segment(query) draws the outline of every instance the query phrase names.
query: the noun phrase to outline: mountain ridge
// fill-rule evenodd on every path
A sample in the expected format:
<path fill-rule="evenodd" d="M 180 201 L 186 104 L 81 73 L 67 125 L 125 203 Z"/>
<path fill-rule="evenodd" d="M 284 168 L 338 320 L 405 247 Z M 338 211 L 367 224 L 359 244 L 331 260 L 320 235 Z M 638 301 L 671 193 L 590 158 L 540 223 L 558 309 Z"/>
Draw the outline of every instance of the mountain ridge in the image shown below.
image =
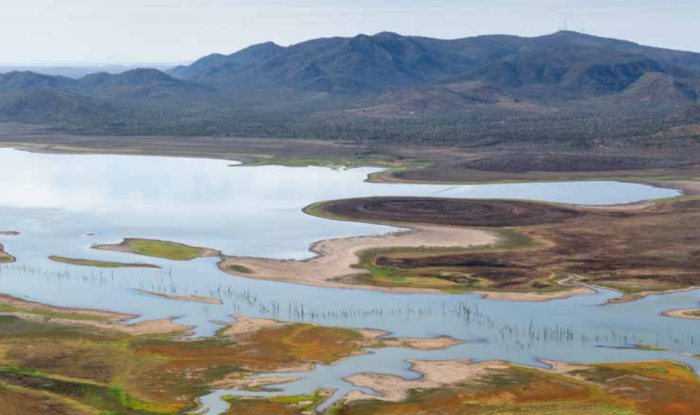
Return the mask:
<path fill-rule="evenodd" d="M 74 79 L 23 72 L 0 73 L 0 121 L 31 120 L 57 124 L 59 128 L 99 131 L 117 134 L 164 133 L 274 136 L 399 141 L 436 140 L 467 145 L 481 141 L 550 140 L 559 135 L 563 142 L 594 142 L 596 138 L 648 133 L 681 123 L 695 123 L 700 93 L 700 54 L 646 46 L 632 42 L 567 31 L 533 37 L 486 35 L 457 39 L 438 39 L 385 32 L 370 35 L 318 38 L 285 47 L 267 41 L 229 54 L 209 54 L 187 65 L 178 66 L 167 71 L 146 68 L 134 69 L 119 74 L 97 73 Z M 606 126 L 585 132 L 582 125 L 586 123 Z"/>

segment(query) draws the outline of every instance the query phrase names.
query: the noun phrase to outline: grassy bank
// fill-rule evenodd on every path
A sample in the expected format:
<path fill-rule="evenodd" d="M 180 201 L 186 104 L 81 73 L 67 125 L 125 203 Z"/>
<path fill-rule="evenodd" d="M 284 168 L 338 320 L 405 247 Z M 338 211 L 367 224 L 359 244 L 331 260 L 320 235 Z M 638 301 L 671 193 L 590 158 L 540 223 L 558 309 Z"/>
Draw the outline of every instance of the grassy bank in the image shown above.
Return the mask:
<path fill-rule="evenodd" d="M 73 265 L 103 268 L 160 268 L 160 267 L 152 264 L 134 263 L 125 263 L 105 261 L 81 259 L 77 259 L 58 256 L 50 256 L 49 259 L 56 262 Z"/>
<path fill-rule="evenodd" d="M 128 238 L 117 244 L 101 244 L 93 246 L 94 249 L 109 250 L 114 251 L 131 253 L 146 256 L 166 259 L 180 261 L 187 261 L 202 257 L 219 256 L 219 252 L 211 249 L 191 246 L 175 242 L 158 240 L 134 238 Z"/>

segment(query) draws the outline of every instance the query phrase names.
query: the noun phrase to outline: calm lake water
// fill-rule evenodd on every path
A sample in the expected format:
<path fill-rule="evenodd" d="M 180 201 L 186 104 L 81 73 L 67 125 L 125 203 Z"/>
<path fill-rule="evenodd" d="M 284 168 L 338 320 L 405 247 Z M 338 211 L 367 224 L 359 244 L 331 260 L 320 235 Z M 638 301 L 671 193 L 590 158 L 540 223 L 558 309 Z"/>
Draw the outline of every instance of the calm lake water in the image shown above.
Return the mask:
<path fill-rule="evenodd" d="M 338 388 L 337 396 L 353 388 L 341 379 L 353 373 L 367 371 L 413 376 L 405 359 L 504 359 L 524 364 L 541 365 L 540 359 L 586 362 L 627 361 L 650 359 L 674 359 L 700 370 L 700 361 L 686 354 L 700 352 L 698 322 L 660 317 L 661 310 L 698 306 L 700 291 L 650 297 L 633 303 L 601 306 L 617 293 L 602 290 L 598 294 L 542 303 L 485 301 L 474 295 L 411 295 L 311 287 L 231 276 L 218 271 L 215 258 L 177 262 L 90 249 L 91 244 L 117 242 L 126 237 L 155 238 L 220 249 L 226 254 L 301 259 L 312 255 L 307 248 L 315 241 L 327 238 L 384 233 L 392 227 L 327 220 L 304 215 L 302 207 L 321 200 L 366 196 L 426 196 L 527 199 L 579 204 L 616 204 L 679 195 L 677 191 L 636 184 L 613 182 L 573 182 L 473 185 L 433 185 L 373 184 L 363 181 L 375 168 L 336 170 L 327 168 L 247 167 L 219 160 L 160 157 L 38 154 L 0 148 L 0 177 L 5 178 L 0 196 L 0 230 L 20 230 L 20 237 L 0 236 L 6 250 L 17 257 L 17 263 L 0 266 L 0 292 L 40 302 L 64 306 L 98 308 L 138 314 L 140 320 L 177 316 L 180 322 L 196 326 L 196 335 L 211 335 L 218 327 L 212 320 L 231 321 L 233 313 L 331 325 L 383 329 L 398 336 L 429 337 L 448 335 L 468 342 L 444 351 L 422 352 L 403 349 L 382 349 L 301 375 L 301 381 L 280 386 L 282 393 L 310 392 L 320 386 Z M 128 262 L 142 261 L 161 265 L 162 269 L 103 269 L 57 264 L 47 259 L 49 255 Z M 205 295 L 223 299 L 223 306 L 170 300 L 138 292 L 138 288 L 181 295 Z M 217 392 L 203 399 L 214 413 L 225 408 Z M 638 343 L 667 347 L 670 351 L 656 352 L 623 348 Z"/>

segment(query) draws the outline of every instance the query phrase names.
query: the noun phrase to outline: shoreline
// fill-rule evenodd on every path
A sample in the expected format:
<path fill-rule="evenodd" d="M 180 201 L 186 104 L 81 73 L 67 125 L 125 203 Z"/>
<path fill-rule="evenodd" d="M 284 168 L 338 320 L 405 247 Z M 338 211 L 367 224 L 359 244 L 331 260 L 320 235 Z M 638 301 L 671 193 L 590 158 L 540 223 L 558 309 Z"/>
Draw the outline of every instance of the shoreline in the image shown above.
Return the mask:
<path fill-rule="evenodd" d="M 345 283 L 337 279 L 364 272 L 356 266 L 360 263 L 359 254 L 369 249 L 386 248 L 460 248 L 493 244 L 499 239 L 493 233 L 477 229 L 442 226 L 407 224 L 389 224 L 403 229 L 385 234 L 321 240 L 312 244 L 310 249 L 316 256 L 302 260 L 282 260 L 258 257 L 223 256 L 218 268 L 232 275 L 256 279 L 280 281 L 305 285 L 341 288 L 365 289 L 389 292 L 418 293 L 443 293 L 437 289 L 406 288 L 396 287 L 382 287 Z M 236 272 L 235 266 L 247 268 L 251 272 Z"/>
<path fill-rule="evenodd" d="M 690 320 L 700 320 L 700 309 L 675 309 L 662 312 L 661 315 L 666 317 Z"/>
<path fill-rule="evenodd" d="M 379 287 L 370 285 L 347 283 L 340 281 L 327 281 L 357 274 L 356 261 L 345 263 L 344 272 L 337 272 L 322 278 L 297 275 L 291 277 L 277 269 L 281 266 L 278 262 L 288 267 L 297 267 L 299 263 L 309 263 L 314 260 L 321 261 L 318 257 L 303 261 L 279 260 L 264 258 L 224 256 L 218 251 L 211 249 L 191 247 L 208 251 L 201 256 L 222 258 L 218 266 L 223 272 L 248 278 L 280 281 L 308 285 L 350 289 L 360 289 L 409 294 L 420 293 L 446 293 L 438 288 L 423 288 Z M 494 291 L 482 291 L 478 290 L 465 292 L 480 295 L 486 299 L 500 301 L 546 301 L 593 293 L 594 290 L 580 286 L 565 290 L 549 293 Z M 35 144 L 29 144 L 19 147 L 23 151 L 51 153 L 91 154 L 116 154 L 135 155 L 134 151 L 122 151 L 125 149 L 99 150 L 74 147 L 74 153 L 66 149 L 71 146 Z M 652 181 L 643 179 L 628 181 L 663 187 L 685 184 L 684 189 L 689 183 L 694 185 L 700 182 L 689 180 Z M 125 246 L 129 239 L 125 239 L 120 244 L 104 244 L 92 246 L 96 249 L 104 249 L 143 255 Z M 263 275 L 254 268 L 246 266 L 247 260 L 258 265 L 267 275 Z M 620 209 L 640 208 L 645 203 L 653 203 L 653 201 L 643 201 L 641 206 L 629 205 L 621 205 Z M 177 156 L 166 152 L 158 154 L 146 152 L 142 155 Z M 213 159 L 216 157 L 205 155 L 199 156 L 179 154 L 184 157 L 196 157 Z M 423 243 L 415 247 L 442 247 L 431 243 Z M 397 244 L 385 247 L 392 248 L 413 247 L 415 246 Z M 449 247 L 466 247 L 480 244 L 469 243 L 465 245 L 449 245 Z M 327 241 L 317 241 L 310 248 L 315 252 L 316 246 Z M 504 181 L 495 181 L 485 180 L 474 183 L 499 183 Z M 224 154 L 220 159 L 239 161 Z M 565 180 L 590 180 L 568 178 Z M 387 171 L 386 166 L 377 166 Z M 246 165 L 246 160 L 243 160 L 241 166 Z M 393 226 L 390 222 L 382 225 Z M 349 254 L 354 254 L 360 251 L 354 251 Z M 239 269 L 232 269 L 238 265 Z"/>
<path fill-rule="evenodd" d="M 16 261 L 15 257 L 4 250 L 4 246 L 1 242 L 0 245 L 0 264 L 5 264 L 12 263 Z"/>
<path fill-rule="evenodd" d="M 371 399 L 388 402 L 398 402 L 407 398 L 412 390 L 419 389 L 433 389 L 445 386 L 478 379 L 490 371 L 497 369 L 506 369 L 510 366 L 505 361 L 495 360 L 475 363 L 468 359 L 454 359 L 452 360 L 438 360 L 434 361 L 412 360 L 407 361 L 410 365 L 410 370 L 422 376 L 416 379 L 407 379 L 402 376 L 373 373 L 357 373 L 342 379 L 357 387 L 368 388 L 378 393 L 378 396 L 359 391 L 352 391 L 342 398 L 344 403 Z"/>
<path fill-rule="evenodd" d="M 137 268 L 160 269 L 161 267 L 156 265 L 144 263 L 126 263 L 106 261 L 99 260 L 83 259 L 71 258 L 53 255 L 52 255 L 47 258 L 54 262 L 70 265 L 103 268 Z"/>
<path fill-rule="evenodd" d="M 153 334 L 169 334 L 180 333 L 187 334 L 191 332 L 192 327 L 176 323 L 173 317 L 128 324 L 124 322 L 140 317 L 139 315 L 110 311 L 85 308 L 77 308 L 49 305 L 4 294 L 0 294 L 0 305 L 8 306 L 12 310 L 0 312 L 0 315 L 11 316 L 26 320 L 70 326 L 87 327 L 102 330 L 119 332 L 132 335 Z"/>
<path fill-rule="evenodd" d="M 633 368 L 649 366 L 654 369 L 656 365 L 666 368 L 673 366 L 689 370 L 693 378 L 698 377 L 686 364 L 670 360 L 644 360 L 616 363 L 577 363 L 544 359 L 540 361 L 550 366 L 546 368 L 516 363 L 503 360 L 474 361 L 466 359 L 433 360 L 420 360 L 412 359 L 407 361 L 410 365 L 409 370 L 420 375 L 416 378 L 407 378 L 401 375 L 393 375 L 370 372 L 361 372 L 345 377 L 345 381 L 357 387 L 369 388 L 377 394 L 354 390 L 339 399 L 343 404 L 372 401 L 391 403 L 407 402 L 415 391 L 436 390 L 443 388 L 451 388 L 480 382 L 486 377 L 495 373 L 513 370 L 523 370 L 539 372 L 554 379 L 564 380 L 597 388 L 603 387 L 610 382 L 622 379 L 620 376 L 598 381 L 593 377 L 581 376 L 582 372 L 594 373 L 602 367 L 622 369 L 621 376 L 646 376 L 646 374 L 637 374 Z M 652 376 L 644 379 L 654 379 L 651 369 Z M 625 368 L 630 368 L 630 372 L 625 372 Z"/>
<path fill-rule="evenodd" d="M 355 331 L 362 336 L 365 342 L 365 349 L 369 349 L 379 347 L 395 347 L 406 348 L 414 350 L 444 350 L 456 345 L 464 344 L 467 342 L 448 336 L 442 336 L 421 338 L 405 337 L 393 337 L 388 331 L 366 328 L 348 328 L 346 329 Z M 237 336 L 242 336 L 264 330 L 272 329 L 295 324 L 302 324 L 317 325 L 313 323 L 302 323 L 291 321 L 285 321 L 260 317 L 251 317 L 238 314 L 234 314 L 235 322 L 221 322 L 225 327 L 220 330 L 219 335 L 230 338 L 234 338 Z"/>
<path fill-rule="evenodd" d="M 619 289 L 608 287 L 601 287 L 604 289 L 614 291 L 621 294 L 621 296 L 608 300 L 604 305 L 622 304 L 632 302 L 643 299 L 649 296 L 658 295 L 670 295 L 685 292 L 690 292 L 699 289 L 699 286 L 691 286 L 682 288 L 659 291 L 645 291 L 629 294 L 625 293 Z"/>
<path fill-rule="evenodd" d="M 234 137 L 238 140 L 245 140 L 247 144 L 265 144 L 269 153 L 240 150 L 204 151 L 198 148 L 146 148 L 131 146 L 132 136 L 84 135 L 45 131 L 40 134 L 50 138 L 54 137 L 73 136 L 80 138 L 99 137 L 121 138 L 129 141 L 127 145 L 113 148 L 105 147 L 89 147 L 90 141 L 82 141 L 70 144 L 50 141 L 36 142 L 0 141 L 0 147 L 40 154 L 71 155 L 108 155 L 187 158 L 221 160 L 239 163 L 235 166 L 287 165 L 283 163 L 264 163 L 269 159 L 276 161 L 288 159 L 292 163 L 299 157 L 289 156 L 285 157 L 284 153 L 277 154 L 271 149 L 292 144 L 304 144 L 321 148 L 351 148 L 354 144 L 347 141 L 329 141 L 299 138 Z M 420 184 L 453 185 L 503 184 L 532 182 L 601 181 L 615 181 L 641 184 L 682 191 L 688 195 L 700 195 L 700 181 L 696 180 L 697 172 L 688 168 L 671 166 L 646 169 L 620 170 L 593 170 L 553 172 L 545 171 L 548 177 L 541 177 L 538 171 L 525 172 L 526 177 L 522 178 L 522 172 L 515 176 L 513 172 L 503 171 L 482 171 L 489 174 L 481 178 L 465 180 L 427 179 L 409 179 L 396 177 L 390 174 L 398 168 L 368 159 L 351 167 L 379 168 L 380 172 L 369 174 L 365 180 L 370 183 L 385 184 Z M 408 171 L 423 170 L 425 163 L 433 164 L 427 159 L 412 166 L 399 167 Z M 464 153 L 464 157 L 473 157 L 488 150 L 479 149 L 474 152 Z M 677 171 L 682 171 L 682 176 L 668 180 L 663 178 Z M 443 150 L 451 147 L 412 146 L 417 149 L 421 148 Z M 192 136 L 188 138 L 210 140 L 214 137 L 204 136 Z M 507 177 L 490 177 L 491 173 L 503 174 Z M 152 136 L 158 138 L 172 138 L 173 136 Z M 502 149 L 503 152 L 508 153 L 508 149 Z M 326 166 L 334 166 L 330 163 Z"/>
<path fill-rule="evenodd" d="M 54 312 L 63 313 L 75 313 L 97 318 L 102 318 L 111 322 L 120 322 L 130 320 L 139 317 L 138 315 L 118 312 L 86 308 L 78 308 L 52 305 L 38 302 L 17 297 L 6 294 L 0 294 L 0 304 L 6 305 L 29 311 L 33 310 Z"/>
<path fill-rule="evenodd" d="M 220 299 L 211 297 L 196 295 L 179 295 L 163 293 L 149 290 L 141 289 L 136 289 L 135 291 L 167 299 L 181 301 L 193 302 L 197 303 L 210 304 L 215 304 L 220 305 L 224 302 Z"/>
<path fill-rule="evenodd" d="M 364 273 L 363 269 L 358 267 L 361 252 L 374 249 L 427 248 L 467 248 L 475 246 L 487 246 L 499 242 L 495 233 L 481 229 L 452 226 L 399 223 L 386 222 L 382 225 L 398 227 L 399 230 L 385 234 L 329 239 L 315 242 L 309 248 L 316 256 L 302 260 L 276 259 L 260 257 L 246 257 L 224 256 L 218 264 L 220 271 L 239 277 L 284 282 L 310 286 L 346 289 L 355 289 L 406 294 L 450 294 L 438 288 L 400 287 L 386 287 L 357 283 L 343 282 L 341 279 Z M 595 289 L 574 283 L 561 285 L 569 289 L 545 293 L 505 291 L 490 291 L 476 290 L 463 293 L 478 295 L 487 300 L 506 301 L 541 302 L 568 298 L 580 295 L 589 295 L 597 293 Z M 235 268 L 243 268 L 247 272 L 241 272 Z"/>

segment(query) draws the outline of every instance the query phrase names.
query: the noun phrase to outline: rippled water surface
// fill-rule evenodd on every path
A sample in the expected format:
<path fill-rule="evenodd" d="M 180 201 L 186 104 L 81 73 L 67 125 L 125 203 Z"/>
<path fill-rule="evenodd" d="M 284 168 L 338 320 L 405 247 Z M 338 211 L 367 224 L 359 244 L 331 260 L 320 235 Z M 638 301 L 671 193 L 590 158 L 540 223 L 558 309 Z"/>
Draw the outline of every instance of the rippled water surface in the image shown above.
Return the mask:
<path fill-rule="evenodd" d="M 567 182 L 449 186 L 441 185 L 373 184 L 363 181 L 374 169 L 333 170 L 328 168 L 246 167 L 218 160 L 160 157 L 38 154 L 4 149 L 0 151 L 0 177 L 4 178 L 0 199 L 0 230 L 20 230 L 20 237 L 0 236 L 6 250 L 18 258 L 16 263 L 0 266 L 0 292 L 55 305 L 108 309 L 142 315 L 139 320 L 177 316 L 182 323 L 195 325 L 197 335 L 211 335 L 217 327 L 212 320 L 231 320 L 232 313 L 342 326 L 383 329 L 399 336 L 427 337 L 449 335 L 468 342 L 443 351 L 422 352 L 403 349 L 383 349 L 301 375 L 301 381 L 280 386 L 284 393 L 310 392 L 320 386 L 338 388 L 338 395 L 352 388 L 341 379 L 360 370 L 412 376 L 404 359 L 438 359 L 468 357 L 474 359 L 504 359 L 527 364 L 539 364 L 541 358 L 569 361 L 620 361 L 670 358 L 700 368 L 700 362 L 685 353 L 700 353 L 698 322 L 659 317 L 661 310 L 698 306 L 700 291 L 653 296 L 634 303 L 600 306 L 617 293 L 608 292 L 543 303 L 485 301 L 474 295 L 411 295 L 311 287 L 241 278 L 219 272 L 214 258 L 177 262 L 90 249 L 91 244 L 117 242 L 126 237 L 154 238 L 219 249 L 227 254 L 301 259 L 311 256 L 308 245 L 321 239 L 388 232 L 391 227 L 327 220 L 304 215 L 302 207 L 321 200 L 366 196 L 431 196 L 481 198 L 515 198 L 579 204 L 616 204 L 678 195 L 677 191 L 636 184 L 613 182 Z M 162 269 L 103 269 L 57 264 L 47 259 L 49 255 L 127 262 L 141 261 L 161 265 Z M 138 288 L 182 295 L 205 295 L 223 299 L 223 305 L 182 302 L 140 293 Z M 638 343 L 667 347 L 670 351 L 656 352 L 618 348 Z M 222 408 L 216 393 L 205 399 L 215 412 Z"/>

